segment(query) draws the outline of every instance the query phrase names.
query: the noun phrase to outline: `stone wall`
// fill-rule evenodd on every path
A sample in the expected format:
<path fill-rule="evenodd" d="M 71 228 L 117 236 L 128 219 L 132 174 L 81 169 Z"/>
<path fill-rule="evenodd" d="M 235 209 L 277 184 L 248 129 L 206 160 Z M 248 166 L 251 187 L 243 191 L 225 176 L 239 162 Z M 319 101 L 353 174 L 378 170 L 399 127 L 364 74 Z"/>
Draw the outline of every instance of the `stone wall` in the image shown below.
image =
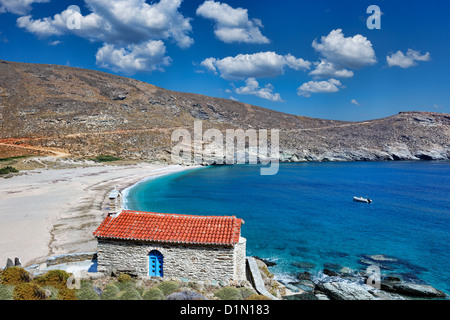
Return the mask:
<path fill-rule="evenodd" d="M 98 272 L 104 272 L 115 269 L 119 272 L 125 272 L 133 274 L 147 276 L 149 268 L 149 252 L 153 250 L 158 250 L 164 256 L 163 270 L 165 278 L 186 278 L 190 280 L 215 280 L 220 281 L 241 280 L 245 280 L 245 239 L 241 237 L 242 241 L 234 247 L 230 246 L 207 246 L 203 245 L 163 244 L 140 242 L 112 240 L 98 240 Z"/>
<path fill-rule="evenodd" d="M 246 239 L 242 237 L 240 237 L 239 241 L 240 242 L 235 245 L 234 256 L 234 266 L 235 264 L 234 272 L 234 276 L 233 280 L 245 280 L 247 279 L 246 274 Z"/>

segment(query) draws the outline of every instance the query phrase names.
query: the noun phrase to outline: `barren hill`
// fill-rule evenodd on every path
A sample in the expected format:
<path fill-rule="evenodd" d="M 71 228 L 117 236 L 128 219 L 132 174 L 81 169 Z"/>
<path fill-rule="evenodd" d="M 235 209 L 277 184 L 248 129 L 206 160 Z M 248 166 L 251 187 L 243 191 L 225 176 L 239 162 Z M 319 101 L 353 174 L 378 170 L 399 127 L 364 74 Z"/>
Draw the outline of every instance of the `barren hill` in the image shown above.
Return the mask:
<path fill-rule="evenodd" d="M 280 129 L 280 159 L 287 161 L 381 160 L 421 159 L 450 159 L 450 114 L 416 112 L 405 112 L 386 118 L 362 122 L 348 122 L 317 119 L 286 114 L 263 108 L 229 100 L 167 90 L 140 81 L 101 72 L 63 66 L 16 63 L 0 60 L 0 158 L 23 155 L 48 154 L 61 157 L 90 158 L 99 155 L 113 155 L 125 159 L 170 161 L 171 134 L 175 128 L 186 128 L 192 132 L 194 120 L 202 120 L 204 130 L 208 128 L 227 129 Z"/>

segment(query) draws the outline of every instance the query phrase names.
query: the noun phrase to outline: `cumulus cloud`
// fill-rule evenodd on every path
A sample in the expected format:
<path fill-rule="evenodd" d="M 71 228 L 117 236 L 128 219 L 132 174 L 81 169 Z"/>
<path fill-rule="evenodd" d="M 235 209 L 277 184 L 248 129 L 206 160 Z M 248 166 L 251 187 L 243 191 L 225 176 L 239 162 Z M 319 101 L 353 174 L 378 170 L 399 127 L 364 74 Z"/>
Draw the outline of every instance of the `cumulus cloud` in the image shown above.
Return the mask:
<path fill-rule="evenodd" d="M 431 59 L 430 53 L 428 52 L 422 55 L 419 51 L 411 50 L 413 49 L 409 49 L 405 55 L 403 52 L 399 51 L 391 55 L 386 57 L 387 63 L 390 67 L 397 66 L 403 68 L 407 68 L 412 67 L 417 65 L 417 61 L 430 61 Z"/>
<path fill-rule="evenodd" d="M 97 65 L 103 68 L 107 68 L 118 72 L 122 72 L 126 74 L 133 74 L 139 72 L 145 72 L 158 70 L 162 71 L 164 67 L 170 65 L 171 61 L 169 57 L 165 56 L 166 48 L 164 44 L 161 40 L 153 41 L 152 40 L 138 45 L 130 45 L 125 48 L 117 48 L 113 45 L 105 43 L 98 51 L 96 55 Z"/>
<path fill-rule="evenodd" d="M 352 37 L 345 37 L 341 29 L 337 29 L 332 31 L 326 36 L 322 36 L 320 41 L 314 40 L 312 44 L 313 48 L 322 55 L 325 59 L 333 64 L 338 69 L 346 68 L 358 69 L 362 67 L 372 65 L 377 62 L 375 53 L 369 40 L 365 37 L 359 34 Z"/>
<path fill-rule="evenodd" d="M 19 27 L 23 28 L 30 32 L 43 37 L 54 35 L 73 34 L 95 41 L 102 41 L 117 44 L 141 43 L 150 40 L 161 40 L 172 39 L 181 47 L 185 48 L 191 46 L 194 40 L 187 35 L 192 31 L 190 19 L 182 16 L 178 10 L 182 0 L 161 0 L 157 3 L 149 4 L 142 0 L 85 0 L 88 7 L 92 12 L 84 16 L 72 6 L 53 17 L 48 17 L 41 19 L 34 19 L 30 16 L 20 17 L 17 22 Z M 79 20 L 79 28 L 69 29 L 67 23 L 69 19 Z"/>
<path fill-rule="evenodd" d="M 261 98 L 272 101 L 283 102 L 279 93 L 274 93 L 273 90 L 274 89 L 272 85 L 271 84 L 267 84 L 264 88 L 261 88 L 259 84 L 255 78 L 249 78 L 246 80 L 246 84 L 244 87 L 236 88 L 236 93 L 243 95 L 254 95 Z"/>
<path fill-rule="evenodd" d="M 316 67 L 316 69 L 310 72 L 309 75 L 312 75 L 315 79 L 324 78 L 336 77 L 339 78 L 349 78 L 354 76 L 354 75 L 353 71 L 348 70 L 344 68 L 345 69 L 341 69 L 337 68 L 333 63 L 323 59 L 319 62 L 314 63 Z"/>
<path fill-rule="evenodd" d="M 11 13 L 19 15 L 24 15 L 30 12 L 32 9 L 31 5 L 34 3 L 46 3 L 50 1 L 51 0 L 0 0 L 0 13 L 10 12 Z"/>
<path fill-rule="evenodd" d="M 161 70 L 161 66 L 168 66 L 167 57 L 160 54 L 167 49 L 162 41 L 172 41 L 182 48 L 188 48 L 193 44 L 193 40 L 190 36 L 192 29 L 189 18 L 184 17 L 179 11 L 182 0 L 162 0 L 150 4 L 143 0 L 85 0 L 86 6 L 91 12 L 85 15 L 81 14 L 80 9 L 76 6 L 71 6 L 62 12 L 50 17 L 35 19 L 30 15 L 20 17 L 17 21 L 17 26 L 40 37 L 59 36 L 70 34 L 78 36 L 94 42 L 100 42 L 104 44 L 97 54 L 97 58 L 103 58 L 97 61 L 98 65 L 115 70 L 122 70 L 128 74 L 133 71 L 148 71 Z M 154 50 L 146 55 L 140 52 L 140 48 L 150 48 Z"/>
<path fill-rule="evenodd" d="M 342 86 L 341 82 L 340 81 L 333 78 L 330 79 L 325 81 L 311 81 L 303 84 L 297 89 L 297 93 L 299 96 L 310 97 L 312 93 L 331 93 L 338 92 Z"/>
<path fill-rule="evenodd" d="M 208 58 L 202 61 L 201 65 L 211 72 L 216 73 L 220 73 L 221 77 L 227 80 L 242 80 L 248 78 L 258 78 L 275 77 L 284 74 L 285 66 L 295 70 L 308 69 L 310 68 L 311 63 L 302 59 L 298 59 L 291 55 L 283 56 L 270 51 L 251 54 L 240 54 L 235 57 L 227 57 L 222 59 Z"/>
<path fill-rule="evenodd" d="M 257 19 L 249 19 L 248 10 L 241 8 L 234 8 L 227 4 L 209 0 L 199 6 L 196 12 L 197 15 L 215 21 L 214 33 L 218 39 L 226 43 L 231 43 L 235 42 L 240 43 L 254 43 L 263 44 L 270 43 L 270 40 L 262 34 L 260 30 L 263 26 L 261 20 Z"/>

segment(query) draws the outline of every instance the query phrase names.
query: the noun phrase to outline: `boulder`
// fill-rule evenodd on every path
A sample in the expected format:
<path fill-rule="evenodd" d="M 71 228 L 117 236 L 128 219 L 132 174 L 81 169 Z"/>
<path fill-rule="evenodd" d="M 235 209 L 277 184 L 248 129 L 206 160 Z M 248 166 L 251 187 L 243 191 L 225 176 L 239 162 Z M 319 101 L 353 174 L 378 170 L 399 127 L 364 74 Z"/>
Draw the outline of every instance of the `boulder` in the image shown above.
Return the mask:
<path fill-rule="evenodd" d="M 286 296 L 283 297 L 283 300 L 319 300 L 317 296 L 312 293 L 311 293 L 307 292 L 309 293 L 304 293 L 292 295 Z"/>
<path fill-rule="evenodd" d="M 14 265 L 13 261 L 9 258 L 8 257 L 5 269 L 11 267 L 15 266 Z"/>
<path fill-rule="evenodd" d="M 307 270 L 315 268 L 317 266 L 313 263 L 312 263 L 305 261 L 297 261 L 290 264 L 295 267 L 303 270 Z"/>
<path fill-rule="evenodd" d="M 355 283 L 349 283 L 341 281 L 336 281 L 334 282 L 327 282 L 318 284 L 317 286 L 319 290 L 327 294 L 331 299 L 336 300 L 377 300 L 364 286 L 359 285 Z"/>
<path fill-rule="evenodd" d="M 297 275 L 297 279 L 300 280 L 311 280 L 311 275 L 310 273 L 305 271 L 305 272 L 300 273 Z"/>
<path fill-rule="evenodd" d="M 323 274 L 324 274 L 331 277 L 339 276 L 339 275 L 336 271 L 330 270 L 325 268 L 324 270 L 323 268 Z"/>
<path fill-rule="evenodd" d="M 445 293 L 432 287 L 433 286 L 411 283 L 405 283 L 401 282 L 403 283 L 398 283 L 393 285 L 394 292 L 401 294 L 407 295 L 413 297 L 433 298 L 446 297 Z"/>
<path fill-rule="evenodd" d="M 301 280 L 293 284 L 295 285 L 295 286 L 303 291 L 308 292 L 313 292 L 315 288 L 315 285 L 313 281 L 309 280 Z"/>

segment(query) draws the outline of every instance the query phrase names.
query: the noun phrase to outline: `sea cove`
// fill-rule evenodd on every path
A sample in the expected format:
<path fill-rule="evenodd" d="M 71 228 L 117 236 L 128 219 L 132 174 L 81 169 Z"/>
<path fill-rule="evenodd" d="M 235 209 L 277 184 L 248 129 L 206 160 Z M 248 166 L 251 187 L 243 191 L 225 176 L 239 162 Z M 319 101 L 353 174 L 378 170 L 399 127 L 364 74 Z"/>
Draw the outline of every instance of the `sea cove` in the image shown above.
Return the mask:
<path fill-rule="evenodd" d="M 298 274 L 307 271 L 317 278 L 323 277 L 323 269 L 338 271 L 346 270 L 363 271 L 370 265 L 378 266 L 383 276 L 389 275 L 401 278 L 406 281 L 430 285 L 449 294 L 450 290 L 450 226 L 450 162 L 348 162 L 312 163 L 282 163 L 278 175 L 270 176 L 260 176 L 260 165 L 217 166 L 190 170 L 139 183 L 127 191 L 127 205 L 129 209 L 155 212 L 200 215 L 234 215 L 246 221 L 241 233 L 247 240 L 247 256 L 257 256 L 277 264 L 270 267 L 277 279 L 287 283 L 296 281 Z M 354 196 L 370 197 L 374 202 L 369 204 L 352 202 Z"/>

